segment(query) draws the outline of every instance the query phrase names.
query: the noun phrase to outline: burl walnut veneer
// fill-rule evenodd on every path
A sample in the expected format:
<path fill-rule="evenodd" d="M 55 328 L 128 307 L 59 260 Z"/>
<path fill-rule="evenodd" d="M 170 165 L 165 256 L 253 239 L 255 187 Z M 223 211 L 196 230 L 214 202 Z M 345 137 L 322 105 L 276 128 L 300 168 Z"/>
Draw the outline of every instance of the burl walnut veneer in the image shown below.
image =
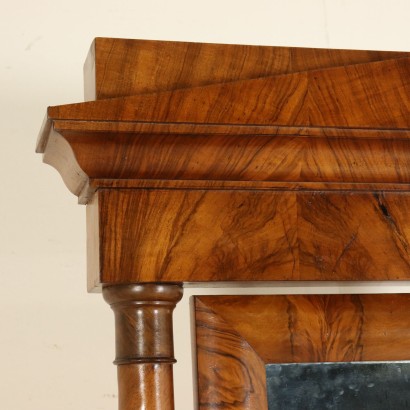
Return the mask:
<path fill-rule="evenodd" d="M 200 296 L 194 298 L 195 325 L 194 334 L 197 353 L 195 363 L 198 374 L 196 393 L 199 410 L 268 410 L 266 364 L 390 361 L 408 361 L 410 357 L 410 294 L 369 294 L 365 295 L 310 295 L 252 296 Z M 312 409 L 306 396 L 306 408 Z M 388 404 L 383 409 L 396 408 Z M 364 403 L 361 409 L 370 408 Z M 334 407 L 338 409 L 346 408 L 342 406 Z"/>
<path fill-rule="evenodd" d="M 141 409 L 172 410 L 172 310 L 182 295 L 182 284 L 290 280 L 410 280 L 410 223 L 406 213 L 410 202 L 410 53 L 203 44 L 98 38 L 94 42 L 85 66 L 86 102 L 48 108 L 36 150 L 44 155 L 44 161 L 58 169 L 67 187 L 87 206 L 88 290 L 102 290 L 116 314 L 120 410 Z"/>

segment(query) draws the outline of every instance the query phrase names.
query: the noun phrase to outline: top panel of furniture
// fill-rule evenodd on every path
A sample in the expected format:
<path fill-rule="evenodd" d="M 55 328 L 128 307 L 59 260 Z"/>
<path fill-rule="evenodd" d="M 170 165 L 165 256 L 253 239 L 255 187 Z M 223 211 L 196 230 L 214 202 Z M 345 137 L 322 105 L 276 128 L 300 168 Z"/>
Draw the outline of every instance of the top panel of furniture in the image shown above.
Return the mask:
<path fill-rule="evenodd" d="M 410 224 L 406 215 L 410 200 L 410 53 L 228 45 L 99 38 L 95 40 L 85 65 L 86 102 L 49 108 L 38 142 L 38 152 L 44 153 L 44 160 L 59 171 L 69 189 L 88 205 L 89 284 L 91 289 L 102 283 L 304 280 L 401 280 L 410 278 Z"/>
<path fill-rule="evenodd" d="M 302 48 L 200 43 L 120 39 L 108 38 L 96 38 L 90 49 L 84 68 L 85 96 L 86 100 L 91 100 L 121 97 L 215 84 L 266 77 L 341 66 L 366 63 L 409 57 L 409 53 L 400 52 L 367 51 Z"/>

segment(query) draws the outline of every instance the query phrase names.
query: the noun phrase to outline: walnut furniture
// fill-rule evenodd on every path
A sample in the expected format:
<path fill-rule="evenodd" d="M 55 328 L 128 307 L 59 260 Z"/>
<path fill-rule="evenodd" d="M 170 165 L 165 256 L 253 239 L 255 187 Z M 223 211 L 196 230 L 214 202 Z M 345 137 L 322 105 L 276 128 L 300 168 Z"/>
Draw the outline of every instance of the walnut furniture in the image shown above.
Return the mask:
<path fill-rule="evenodd" d="M 142 409 L 173 410 L 172 366 L 174 362 L 172 332 L 172 311 L 182 296 L 182 286 L 286 280 L 400 280 L 410 279 L 410 224 L 407 211 L 410 205 L 410 53 L 268 47 L 96 38 L 85 64 L 85 102 L 48 108 L 37 146 L 45 161 L 58 170 L 68 188 L 87 206 L 88 291 L 101 291 L 115 313 L 120 410 Z"/>
<path fill-rule="evenodd" d="M 195 323 L 196 366 L 198 375 L 196 393 L 199 410 L 234 409 L 249 410 L 253 409 L 268 410 L 268 387 L 266 365 L 290 363 L 325 363 L 410 361 L 410 294 L 369 294 L 359 295 L 215 296 L 194 297 Z M 308 407 L 308 397 L 303 408 L 330 408 L 345 409 L 341 406 L 323 407 Z M 395 407 L 390 397 L 390 404 L 385 402 L 383 409 L 409 407 Z M 373 389 L 381 389 L 383 383 L 378 383 Z M 372 408 L 362 404 L 361 409 Z M 302 408 L 282 406 L 278 408 Z"/>

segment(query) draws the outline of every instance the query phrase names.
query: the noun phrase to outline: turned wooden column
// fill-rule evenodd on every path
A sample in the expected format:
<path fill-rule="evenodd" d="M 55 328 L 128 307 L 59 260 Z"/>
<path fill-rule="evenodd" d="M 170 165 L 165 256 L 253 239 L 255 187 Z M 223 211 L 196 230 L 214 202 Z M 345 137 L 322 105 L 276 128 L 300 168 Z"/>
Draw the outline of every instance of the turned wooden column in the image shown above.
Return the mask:
<path fill-rule="evenodd" d="M 103 291 L 104 299 L 109 303 L 115 314 L 116 340 L 116 358 L 114 362 L 118 367 L 119 410 L 174 410 L 173 387 L 173 375 L 172 366 L 175 362 L 173 344 L 172 314 L 177 302 L 181 299 L 183 291 L 181 286 L 172 284 L 132 284 L 126 285 L 104 286 Z"/>

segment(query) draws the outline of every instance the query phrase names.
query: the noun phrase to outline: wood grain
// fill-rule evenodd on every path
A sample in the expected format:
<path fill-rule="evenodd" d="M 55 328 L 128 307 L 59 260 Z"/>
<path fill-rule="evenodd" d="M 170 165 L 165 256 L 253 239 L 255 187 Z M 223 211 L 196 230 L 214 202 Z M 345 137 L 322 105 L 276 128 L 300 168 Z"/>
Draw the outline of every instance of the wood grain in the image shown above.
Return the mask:
<path fill-rule="evenodd" d="M 199 410 L 210 410 L 214 409 L 231 410 L 243 409 L 250 410 L 267 410 L 267 400 L 264 362 L 242 336 L 235 331 L 228 322 L 208 308 L 200 299 L 195 298 L 195 340 L 197 355 L 195 360 L 198 371 L 198 376 L 196 383 Z"/>
<path fill-rule="evenodd" d="M 184 189 L 193 190 L 209 189 L 214 190 L 249 190 L 281 192 L 286 191 L 295 191 L 310 192 L 314 191 L 325 192 L 335 191 L 340 192 L 355 192 L 359 191 L 376 192 L 406 192 L 410 191 L 410 184 L 404 183 L 354 183 L 342 182 L 338 183 L 314 182 L 295 182 L 243 181 L 203 180 L 165 180 L 151 179 L 129 180 L 121 179 L 117 180 L 105 179 L 94 179 L 90 181 L 90 189 L 95 191 L 97 188 L 130 189 L 140 189 L 140 188 L 176 190 Z"/>
<path fill-rule="evenodd" d="M 116 356 L 115 363 L 118 365 L 136 363 L 174 363 L 173 350 L 172 323 L 172 313 L 176 305 L 182 297 L 182 287 L 175 284 L 151 284 L 127 284 L 115 286 L 104 286 L 103 291 L 104 300 L 109 303 L 115 314 L 116 332 Z"/>
<path fill-rule="evenodd" d="M 350 183 L 410 183 L 408 165 L 410 133 L 410 58 L 353 65 L 193 88 L 55 107 L 50 108 L 37 149 L 45 154 L 44 160 L 58 169 L 67 185 L 85 203 L 92 194 L 90 180 L 108 179 L 135 180 L 146 179 L 193 180 Z"/>
<path fill-rule="evenodd" d="M 104 297 L 115 311 L 120 410 L 142 409 L 173 410 L 172 373 L 173 354 L 172 331 L 172 311 L 182 295 L 181 283 L 250 282 L 284 280 L 402 280 L 410 278 L 409 224 L 406 212 L 410 205 L 410 53 L 398 53 L 202 44 L 111 39 L 96 39 L 84 69 L 86 98 L 94 101 L 48 108 L 36 150 L 60 172 L 67 187 L 87 205 L 88 281 L 90 291 L 103 286 Z M 265 361 L 408 360 L 410 322 L 406 315 L 410 301 L 408 296 L 338 296 L 303 296 L 244 298 L 196 299 L 198 366 L 199 377 L 198 394 L 201 410 L 266 409 Z"/>
<path fill-rule="evenodd" d="M 301 183 L 408 184 L 409 180 L 407 159 L 410 136 L 410 59 L 408 53 L 305 49 L 108 39 L 97 39 L 86 64 L 87 82 L 94 84 L 97 101 L 50 107 L 39 138 L 37 150 L 44 153 L 44 160 L 58 169 L 69 189 L 85 203 L 91 198 L 99 180 L 112 180 L 114 184 L 145 179 L 185 181 L 258 181 Z"/>
<path fill-rule="evenodd" d="M 174 410 L 173 395 L 173 384 L 172 365 L 175 361 L 174 356 L 172 322 L 172 312 L 182 296 L 182 287 L 174 284 L 165 285 L 157 284 L 133 285 L 124 285 L 104 287 L 103 292 L 104 299 L 109 303 L 115 314 L 116 338 L 116 359 L 114 363 L 118 366 L 119 404 L 119 410 L 135 410 L 139 409 Z"/>
<path fill-rule="evenodd" d="M 109 98 L 192 87 L 294 72 L 398 58 L 408 56 L 407 53 L 397 52 L 315 49 L 288 47 L 257 46 L 160 41 L 102 38 L 96 38 L 92 45 L 84 69 L 86 100 Z"/>
<path fill-rule="evenodd" d="M 410 98 L 410 58 L 400 59 L 319 70 L 247 80 L 179 90 L 60 106 L 49 108 L 48 115 L 54 119 L 134 121 L 157 122 L 232 124 L 252 124 L 372 128 L 409 128 Z"/>
<path fill-rule="evenodd" d="M 276 296 L 200 296 L 194 298 L 198 381 L 198 409 L 266 409 L 263 403 L 253 407 L 249 406 L 244 398 L 233 403 L 226 399 L 234 396 L 237 390 L 236 386 L 243 383 L 243 393 L 250 392 L 249 386 L 254 386 L 256 394 L 264 389 L 266 378 L 264 366 L 257 367 L 254 363 L 290 363 L 348 361 L 375 361 L 410 360 L 410 321 L 408 313 L 410 306 L 410 296 L 405 294 L 387 295 L 298 295 Z M 225 380 L 221 375 L 230 374 L 229 380 Z M 256 369 L 248 374 L 243 369 Z"/>
<path fill-rule="evenodd" d="M 410 183 L 409 159 L 410 151 L 410 140 L 385 140 L 345 138 L 333 139 L 262 135 L 223 136 L 215 135 L 185 135 L 179 136 L 158 135 L 142 136 L 127 134 L 106 135 L 102 144 L 100 133 L 89 133 L 85 136 L 80 136 L 76 133 L 65 132 L 64 136 L 74 153 L 79 167 L 89 178 L 181 180 L 259 181 L 317 182 L 394 183 Z"/>
<path fill-rule="evenodd" d="M 267 281 L 274 280 L 408 280 L 410 276 L 410 256 L 409 252 L 410 228 L 406 212 L 410 205 L 410 198 L 407 193 L 382 193 L 314 192 L 275 192 L 232 190 L 120 190 L 98 190 L 98 202 L 89 206 L 89 225 L 97 229 L 96 234 L 88 233 L 91 239 L 90 247 L 96 259 L 90 263 L 90 284 L 97 287 L 100 283 L 145 282 Z"/>
<path fill-rule="evenodd" d="M 308 362 L 410 360 L 410 319 L 408 313 L 410 306 L 410 294 L 378 294 L 376 295 L 340 295 L 232 296 L 200 296 L 196 298 L 212 312 L 211 323 L 215 316 L 229 324 L 255 351 L 265 363 L 291 363 Z"/>
<path fill-rule="evenodd" d="M 248 183 L 247 188 L 265 189 L 268 181 L 272 189 L 298 186 L 315 189 L 319 186 L 332 190 L 332 185 L 350 184 L 352 190 L 371 190 L 373 184 L 379 184 L 379 189 L 391 190 L 391 184 L 410 184 L 408 160 L 410 153 L 410 139 L 396 138 L 311 138 L 274 135 L 171 135 L 136 135 L 129 133 L 63 132 L 64 136 L 54 131 L 50 136 L 44 160 L 58 169 L 69 189 L 80 197 L 80 203 L 86 203 L 98 185 L 97 180 L 106 180 L 103 186 L 107 187 L 107 182 L 111 179 L 112 186 L 125 187 L 138 186 L 141 180 L 168 180 L 168 187 L 179 186 L 185 181 L 187 187 L 195 181 L 200 185 L 228 186 L 236 181 Z"/>
<path fill-rule="evenodd" d="M 119 398 L 118 407 L 119 410 L 169 410 L 174 408 L 173 373 L 171 364 L 161 364 L 161 365 L 150 363 L 152 364 L 132 364 L 119 366 L 117 369 L 119 390 L 118 394 Z"/>

